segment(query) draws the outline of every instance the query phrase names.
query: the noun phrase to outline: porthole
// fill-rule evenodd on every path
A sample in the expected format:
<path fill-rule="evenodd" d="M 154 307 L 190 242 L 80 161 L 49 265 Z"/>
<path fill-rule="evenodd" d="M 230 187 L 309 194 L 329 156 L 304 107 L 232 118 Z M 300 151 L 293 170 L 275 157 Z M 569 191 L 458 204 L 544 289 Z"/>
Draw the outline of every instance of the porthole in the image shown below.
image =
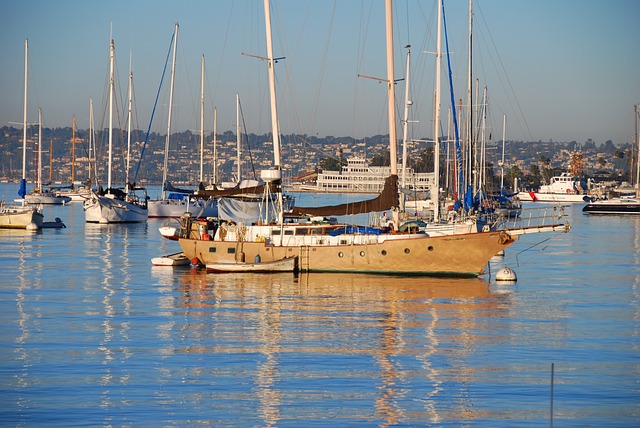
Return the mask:
<path fill-rule="evenodd" d="M 409 254 L 410 253 L 410 249 L 409 248 L 405 248 L 404 250 L 405 254 Z"/>
<path fill-rule="evenodd" d="M 365 256 L 365 252 L 363 251 L 362 251 L 359 253 L 361 257 L 364 257 Z"/>
<path fill-rule="evenodd" d="M 381 253 L 384 257 L 385 256 L 387 255 L 387 251 L 386 250 L 382 250 Z"/>
<path fill-rule="evenodd" d="M 433 251 L 433 247 L 432 246 L 428 246 L 428 251 Z"/>
<path fill-rule="evenodd" d="M 344 253 L 343 252 L 339 252 L 338 255 L 341 259 L 344 255 Z"/>

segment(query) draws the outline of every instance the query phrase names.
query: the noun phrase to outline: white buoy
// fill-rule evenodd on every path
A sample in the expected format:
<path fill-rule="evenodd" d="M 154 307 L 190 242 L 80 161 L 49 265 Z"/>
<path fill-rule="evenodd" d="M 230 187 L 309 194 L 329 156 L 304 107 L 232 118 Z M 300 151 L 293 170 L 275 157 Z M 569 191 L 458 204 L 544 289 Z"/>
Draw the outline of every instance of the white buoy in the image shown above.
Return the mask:
<path fill-rule="evenodd" d="M 499 281 L 512 282 L 516 282 L 517 280 L 517 276 L 515 272 L 515 271 L 508 267 L 504 267 L 497 272 L 496 276 L 496 280 Z"/>
<path fill-rule="evenodd" d="M 26 230 L 33 231 L 35 231 L 39 229 L 38 225 L 32 222 L 26 225 Z"/>

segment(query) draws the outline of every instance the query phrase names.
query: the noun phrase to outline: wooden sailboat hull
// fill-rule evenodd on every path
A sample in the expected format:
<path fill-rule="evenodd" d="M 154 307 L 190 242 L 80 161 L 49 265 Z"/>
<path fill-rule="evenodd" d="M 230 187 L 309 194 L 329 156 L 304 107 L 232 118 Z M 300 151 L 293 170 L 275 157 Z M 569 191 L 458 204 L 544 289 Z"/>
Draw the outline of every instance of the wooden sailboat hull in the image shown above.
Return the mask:
<path fill-rule="evenodd" d="M 352 241 L 343 245 L 325 244 L 331 240 L 322 236 L 304 237 L 315 239 L 316 244 L 300 241 L 288 243 L 282 245 L 276 244 L 266 239 L 258 239 L 252 242 L 237 241 L 213 241 L 183 238 L 179 239 L 179 243 L 186 256 L 191 260 L 198 260 L 205 265 L 235 262 L 239 260 L 254 260 L 258 255 L 263 262 L 279 260 L 289 257 L 298 257 L 298 267 L 300 271 L 347 272 L 357 272 L 387 274 L 478 277 L 492 257 L 512 244 L 517 238 L 505 232 L 482 232 L 460 235 L 431 237 L 425 234 L 369 235 L 360 235 L 359 243 Z"/>
<path fill-rule="evenodd" d="M 146 208 L 137 204 L 110 197 L 97 195 L 93 193 L 90 198 L 85 201 L 83 206 L 85 213 L 85 219 L 87 223 L 99 223 L 103 224 L 114 223 L 135 223 L 146 222 L 148 218 L 148 212 Z"/>

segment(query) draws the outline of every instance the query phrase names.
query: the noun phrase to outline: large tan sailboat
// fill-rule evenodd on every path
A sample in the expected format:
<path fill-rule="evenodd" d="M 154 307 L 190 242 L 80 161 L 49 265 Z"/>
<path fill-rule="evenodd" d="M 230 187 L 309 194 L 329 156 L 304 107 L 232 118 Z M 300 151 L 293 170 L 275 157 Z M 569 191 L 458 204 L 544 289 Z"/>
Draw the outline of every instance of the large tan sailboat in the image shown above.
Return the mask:
<path fill-rule="evenodd" d="M 267 205 L 274 200 L 277 204 L 278 218 L 266 218 L 262 222 L 249 225 L 231 222 L 196 221 L 186 217 L 181 228 L 179 242 L 182 250 L 193 264 L 224 266 L 236 264 L 271 262 L 293 257 L 297 258 L 296 268 L 301 271 L 338 272 L 357 272 L 385 274 L 452 276 L 476 276 L 482 273 L 489 260 L 515 242 L 520 234 L 549 231 L 569 231 L 569 226 L 561 223 L 466 234 L 433 236 L 410 227 L 406 228 L 400 223 L 397 163 L 392 161 L 390 173 L 383 190 L 376 199 L 328 207 L 295 207 L 284 215 L 280 164 L 280 136 L 276 104 L 273 49 L 271 43 L 271 25 L 269 1 L 265 0 L 264 5 L 267 36 L 267 59 L 271 100 L 272 132 L 274 148 L 274 168 L 262 172 L 261 177 L 265 183 L 261 188 L 265 202 L 265 213 L 270 212 Z M 389 118 L 390 150 L 391 160 L 397 159 L 394 99 L 392 8 L 391 0 L 386 0 L 388 114 Z M 377 228 L 334 223 L 330 216 L 386 211 L 390 209 L 392 216 L 389 226 Z"/>

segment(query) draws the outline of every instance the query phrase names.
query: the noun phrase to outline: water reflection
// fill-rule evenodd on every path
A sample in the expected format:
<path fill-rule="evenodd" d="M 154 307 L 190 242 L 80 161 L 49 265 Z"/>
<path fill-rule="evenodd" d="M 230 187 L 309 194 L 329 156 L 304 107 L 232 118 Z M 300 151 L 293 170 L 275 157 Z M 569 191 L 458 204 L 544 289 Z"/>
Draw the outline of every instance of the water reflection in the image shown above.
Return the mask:
<path fill-rule="evenodd" d="M 211 275 L 196 269 L 177 274 L 178 289 L 188 326 L 183 332 L 192 346 L 185 353 L 256 355 L 253 391 L 257 394 L 262 425 L 277 425 L 286 406 L 287 412 L 302 412 L 297 416 L 323 418 L 322 407 L 302 409 L 285 403 L 310 401 L 317 395 L 334 393 L 343 413 L 351 414 L 354 419 L 362 417 L 362 404 L 350 406 L 349 396 L 354 393 L 367 395 L 376 411 L 375 417 L 386 425 L 393 425 L 408 419 L 437 422 L 442 419 L 436 404 L 451 372 L 442 373 L 443 362 L 434 363 L 434 358 L 449 360 L 450 364 L 459 364 L 455 375 L 461 383 L 470 382 L 475 369 L 465 366 L 465 359 L 476 350 L 477 342 L 493 340 L 483 319 L 503 316 L 508 307 L 509 294 L 491 293 L 490 284 L 480 279 L 445 279 L 334 274 L 304 274 L 295 279 L 291 274 L 258 275 L 246 274 Z M 425 391 L 419 405 L 405 397 L 417 385 Z M 473 405 L 468 398 L 462 397 L 457 405 L 458 413 L 469 413 Z M 362 393 L 362 384 L 354 390 L 354 382 L 371 383 L 371 392 Z"/>

